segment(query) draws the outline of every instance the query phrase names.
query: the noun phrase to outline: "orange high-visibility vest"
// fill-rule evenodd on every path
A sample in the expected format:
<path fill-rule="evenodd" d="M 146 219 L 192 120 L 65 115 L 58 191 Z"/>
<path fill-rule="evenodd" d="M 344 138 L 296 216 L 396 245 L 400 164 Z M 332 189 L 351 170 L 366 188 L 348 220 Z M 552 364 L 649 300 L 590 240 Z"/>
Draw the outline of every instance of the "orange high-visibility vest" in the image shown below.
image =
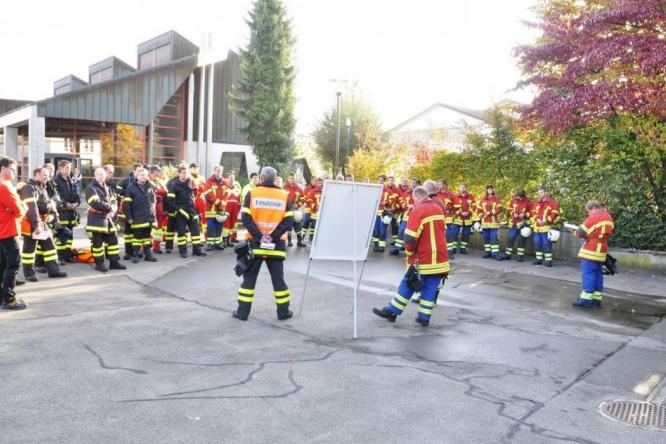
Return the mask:
<path fill-rule="evenodd" d="M 284 220 L 287 215 L 288 193 L 282 189 L 260 186 L 250 191 L 250 215 L 263 235 L 270 235 L 280 223 Z M 287 232 L 280 239 L 287 240 Z M 248 237 L 252 237 L 248 232 Z"/>

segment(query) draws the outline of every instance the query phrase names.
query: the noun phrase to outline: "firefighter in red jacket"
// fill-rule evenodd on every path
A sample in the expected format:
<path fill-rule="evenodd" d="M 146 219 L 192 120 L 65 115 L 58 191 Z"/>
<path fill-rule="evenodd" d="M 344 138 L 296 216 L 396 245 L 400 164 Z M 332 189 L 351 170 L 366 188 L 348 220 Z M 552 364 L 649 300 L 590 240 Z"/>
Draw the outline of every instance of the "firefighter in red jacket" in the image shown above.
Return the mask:
<path fill-rule="evenodd" d="M 294 209 L 296 209 L 300 206 L 303 195 L 303 191 L 296 182 L 294 174 L 290 173 L 288 177 L 286 185 L 284 186 L 284 190 L 288 192 L 288 197 Z M 294 222 L 293 226 L 293 230 L 296 234 L 297 238 L 297 247 L 305 247 L 302 237 L 302 221 L 300 222 Z M 288 234 L 288 247 L 293 247 L 291 229 Z"/>
<path fill-rule="evenodd" d="M 380 198 L 380 202 L 376 212 L 375 224 L 374 224 L 372 236 L 373 248 L 373 252 L 384 252 L 386 245 L 387 228 L 388 224 L 383 220 L 389 213 L 389 193 L 385 185 Z M 378 184 L 384 185 L 386 179 L 384 175 L 380 175 L 377 180 Z"/>
<path fill-rule="evenodd" d="M 387 195 L 387 208 L 391 218 L 390 225 L 392 237 L 391 244 L 395 245 L 398 239 L 399 221 L 400 214 L 402 210 L 401 206 L 402 194 L 399 187 L 395 184 L 395 180 L 394 176 L 389 176 L 387 179 L 386 189 Z"/>
<path fill-rule="evenodd" d="M 454 233 L 458 233 L 454 229 L 454 219 L 455 209 L 454 205 L 455 197 L 454 193 L 449 190 L 447 180 L 442 179 L 437 182 L 437 196 L 443 204 L 444 208 L 446 227 L 447 244 L 449 249 L 449 258 L 450 260 L 454 259 L 455 242 L 453 242 Z"/>
<path fill-rule="evenodd" d="M 228 175 L 226 183 L 227 199 L 226 211 L 229 215 L 224 223 L 223 235 L 225 239 L 225 245 L 230 246 L 232 242 L 236 242 L 236 235 L 238 227 L 238 219 L 241 207 L 240 197 L 242 190 L 239 182 L 235 180 L 235 172 L 232 170 Z"/>
<path fill-rule="evenodd" d="M 606 209 L 601 207 L 599 201 L 591 200 L 585 205 L 588 216 L 578 230 L 574 230 L 574 235 L 585 240 L 577 256 L 581 259 L 582 285 L 582 291 L 578 299 L 572 303 L 575 306 L 586 308 L 594 306 L 601 306 L 603 295 L 603 266 L 606 261 L 608 250 L 608 239 L 613 232 L 614 228 L 613 218 Z"/>
<path fill-rule="evenodd" d="M 536 259 L 532 264 L 539 265 L 543 264 L 547 267 L 552 267 L 553 253 L 552 244 L 549 235 L 552 226 L 557 220 L 559 216 L 559 208 L 558 204 L 554 199 L 550 197 L 546 189 L 543 186 L 538 189 L 538 198 L 534 206 L 533 218 L 534 234 L 534 242 L 536 255 Z"/>
<path fill-rule="evenodd" d="M 515 244 L 517 240 L 517 261 L 521 263 L 524 259 L 526 239 L 521 233 L 521 229 L 525 227 L 529 227 L 529 221 L 533 208 L 533 204 L 529 198 L 527 198 L 526 193 L 524 189 L 519 189 L 514 197 L 512 198 L 507 207 L 507 211 L 510 222 L 510 228 L 507 235 L 507 243 L 505 253 L 499 258 L 502 260 L 510 260 L 512 256 L 514 243 Z"/>
<path fill-rule="evenodd" d="M 316 184 L 315 188 L 311 191 L 306 200 L 306 204 L 310 211 L 310 221 L 309 240 L 312 241 L 313 240 L 317 222 L 318 218 L 319 205 L 320 205 L 323 187 L 323 179 L 320 177 L 316 177 Z"/>
<path fill-rule="evenodd" d="M 222 237 L 223 225 L 226 219 L 225 209 L 227 196 L 226 187 L 226 182 L 222 176 L 223 170 L 222 166 L 216 165 L 213 170 L 213 174 L 207 179 L 203 186 L 203 190 L 201 194 L 204 200 L 205 208 L 204 214 L 206 223 L 207 250 L 224 250 L 224 245 Z"/>
<path fill-rule="evenodd" d="M 311 229 L 311 211 L 307 203 L 316 188 L 317 181 L 317 177 L 313 175 L 310 180 L 310 185 L 306 186 L 303 192 L 303 197 L 301 201 L 303 208 L 304 212 L 304 216 L 301 229 L 302 239 L 304 239 L 309 235 L 314 235 L 314 229 Z"/>
<path fill-rule="evenodd" d="M 399 255 L 400 251 L 404 251 L 404 234 L 409 218 L 409 213 L 414 206 L 413 195 L 413 191 L 418 185 L 418 181 L 413 177 L 410 182 L 410 186 L 403 188 L 402 183 L 400 187 L 402 193 L 400 207 L 400 222 L 398 230 L 398 239 L 396 240 L 394 248 L 388 254 L 395 255 Z"/>
<path fill-rule="evenodd" d="M 163 172 L 161 167 L 157 165 L 154 165 L 149 168 L 149 181 L 152 185 L 154 187 L 156 199 L 155 209 L 156 213 L 156 219 L 153 231 L 153 236 L 152 247 L 153 253 L 162 254 L 161 243 L 164 237 L 168 219 L 168 215 L 164 209 L 164 200 L 166 199 L 167 189 L 163 180 Z"/>
<path fill-rule="evenodd" d="M 445 232 L 445 216 L 442 208 L 428 197 L 428 191 L 423 187 L 418 186 L 413 192 L 415 205 L 411 212 L 404 238 L 407 255 L 408 270 L 401 282 L 397 292 L 386 307 L 372 309 L 375 314 L 392 322 L 401 314 L 409 303 L 414 292 L 419 291 L 421 295 L 416 322 L 428 327 L 432 312 L 436 304 L 436 298 L 440 284 L 448 274 L 450 267 Z"/>
<path fill-rule="evenodd" d="M 484 241 L 484 253 L 483 258 L 490 258 L 499 259 L 499 237 L 498 235 L 500 223 L 499 218 L 503 211 L 503 207 L 500 198 L 495 194 L 493 185 L 486 186 L 486 193 L 482 199 L 478 202 L 477 209 L 478 218 L 480 219 Z"/>
<path fill-rule="evenodd" d="M 476 198 L 467 191 L 465 182 L 459 185 L 459 193 L 455 195 L 453 200 L 454 212 L 453 222 L 451 230 L 451 241 L 453 245 L 451 249 L 452 253 L 458 252 L 462 254 L 467 254 L 467 248 L 472 226 L 476 217 Z M 460 241 L 457 240 L 460 235 Z"/>

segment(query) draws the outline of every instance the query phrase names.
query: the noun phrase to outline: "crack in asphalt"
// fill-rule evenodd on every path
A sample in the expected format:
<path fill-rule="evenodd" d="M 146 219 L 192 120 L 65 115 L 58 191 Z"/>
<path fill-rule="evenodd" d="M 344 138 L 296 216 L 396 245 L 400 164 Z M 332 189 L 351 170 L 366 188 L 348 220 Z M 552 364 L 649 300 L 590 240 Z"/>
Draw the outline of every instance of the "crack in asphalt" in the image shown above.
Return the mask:
<path fill-rule="evenodd" d="M 116 367 L 108 366 L 105 362 L 101 355 L 88 345 L 84 343 L 83 345 L 85 349 L 89 351 L 92 355 L 96 357 L 101 368 L 107 370 L 116 370 L 127 371 L 136 374 L 148 374 L 147 371 L 141 369 L 137 369 L 121 367 Z"/>

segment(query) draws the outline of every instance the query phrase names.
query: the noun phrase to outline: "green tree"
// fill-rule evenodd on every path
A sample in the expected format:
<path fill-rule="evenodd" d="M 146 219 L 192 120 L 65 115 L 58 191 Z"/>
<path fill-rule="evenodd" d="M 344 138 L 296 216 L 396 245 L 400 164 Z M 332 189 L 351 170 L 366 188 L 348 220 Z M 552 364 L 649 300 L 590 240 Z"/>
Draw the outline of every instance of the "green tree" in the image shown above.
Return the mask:
<path fill-rule="evenodd" d="M 357 149 L 362 146 L 369 148 L 368 143 L 369 138 L 381 142 L 381 132 L 379 118 L 377 114 L 370 105 L 361 100 L 356 92 L 351 88 L 341 95 L 340 106 L 340 167 L 346 173 L 347 159 Z M 314 135 L 318 157 L 324 167 L 336 175 L 337 171 L 333 171 L 335 165 L 337 128 L 337 106 L 334 104 L 317 125 Z M 348 135 L 346 124 L 346 118 L 351 118 L 351 127 Z"/>
<path fill-rule="evenodd" d="M 250 36 L 247 48 L 240 51 L 241 77 L 234 85 L 230 98 L 232 110 L 248 124 L 243 129 L 253 147 L 253 151 L 257 157 L 260 165 L 273 165 L 281 168 L 293 158 L 293 133 L 295 125 L 293 84 L 295 73 L 292 63 L 292 49 L 294 42 L 290 23 L 286 16 L 286 11 L 281 0 L 256 0 L 247 22 L 250 28 Z"/>

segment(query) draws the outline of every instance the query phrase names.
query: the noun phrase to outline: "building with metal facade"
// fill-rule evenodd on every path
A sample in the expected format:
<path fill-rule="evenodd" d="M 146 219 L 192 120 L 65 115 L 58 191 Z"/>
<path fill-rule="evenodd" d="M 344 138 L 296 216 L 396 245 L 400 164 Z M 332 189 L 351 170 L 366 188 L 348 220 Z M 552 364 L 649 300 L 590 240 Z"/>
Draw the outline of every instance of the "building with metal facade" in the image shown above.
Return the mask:
<path fill-rule="evenodd" d="M 31 170 L 48 162 L 56 162 L 61 159 L 71 159 L 85 177 L 92 177 L 95 167 L 108 163 L 116 166 L 117 176 L 126 174 L 133 163 L 174 164 L 182 160 L 199 163 L 203 174 L 209 174 L 213 165 L 223 162 L 227 168 L 234 168 L 243 176 L 257 169 L 256 160 L 241 129 L 244 124 L 230 109 L 228 97 L 235 79 L 240 75 L 240 62 L 237 54 L 229 50 L 226 59 L 210 61 L 210 57 L 200 55 L 198 47 L 173 30 L 137 45 L 137 68 L 115 57 L 110 57 L 89 66 L 87 82 L 71 74 L 53 83 L 54 96 L 35 102 L 0 99 L 0 145 L 3 154 L 18 159 L 20 179 L 27 179 Z"/>

